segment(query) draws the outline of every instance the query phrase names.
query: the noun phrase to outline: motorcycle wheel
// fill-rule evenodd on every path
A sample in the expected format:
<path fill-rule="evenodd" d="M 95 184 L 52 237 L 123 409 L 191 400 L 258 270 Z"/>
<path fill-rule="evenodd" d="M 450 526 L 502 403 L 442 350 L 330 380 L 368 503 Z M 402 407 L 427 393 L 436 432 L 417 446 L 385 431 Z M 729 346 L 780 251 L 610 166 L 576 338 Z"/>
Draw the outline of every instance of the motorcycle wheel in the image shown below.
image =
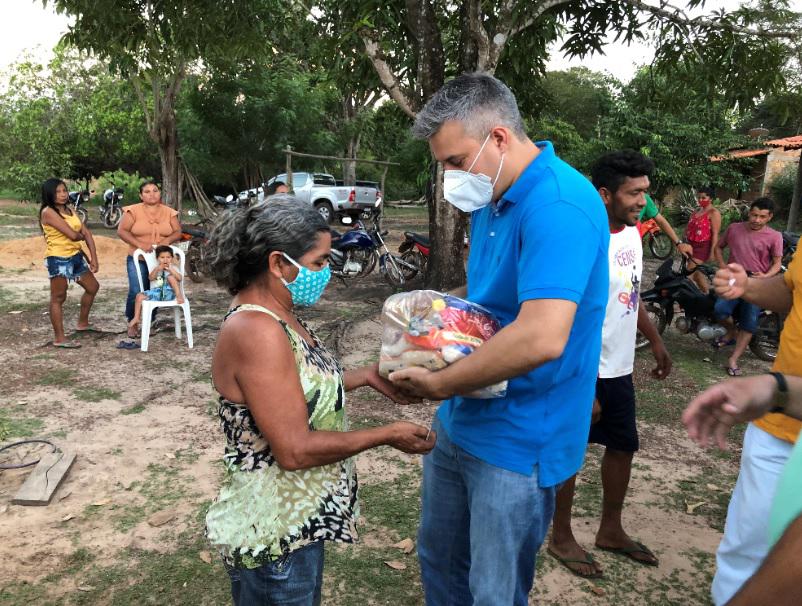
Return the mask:
<path fill-rule="evenodd" d="M 88 213 L 86 209 L 82 207 L 80 207 L 76 209 L 76 213 L 79 218 L 80 219 L 82 224 L 86 224 L 88 220 Z"/>
<path fill-rule="evenodd" d="M 665 310 L 657 303 L 650 302 L 646 304 L 645 308 L 649 317 L 653 324 L 657 327 L 659 334 L 663 334 L 666 328 L 667 320 Z M 636 349 L 640 349 L 649 344 L 649 341 L 639 330 L 636 339 Z"/>
<path fill-rule="evenodd" d="M 770 362 L 775 360 L 779 345 L 780 335 L 782 328 L 782 324 L 779 316 L 774 313 L 762 313 L 758 320 L 758 327 L 750 343 L 750 349 L 755 356 L 764 361 Z"/>
<path fill-rule="evenodd" d="M 200 283 L 204 281 L 205 277 L 203 273 L 203 266 L 204 256 L 202 248 L 202 242 L 195 240 L 190 242 L 186 255 L 186 268 L 188 276 L 193 282 Z"/>
<path fill-rule="evenodd" d="M 381 272 L 387 282 L 394 287 L 399 287 L 403 285 L 406 280 L 404 275 L 404 271 L 401 258 L 396 255 L 388 254 L 382 256 L 381 263 Z"/>
<path fill-rule="evenodd" d="M 402 265 L 401 268 L 405 280 L 410 280 L 415 278 L 419 273 L 423 273 L 425 269 L 425 258 L 417 250 L 410 250 L 403 253 L 400 258 L 402 262 L 403 262 L 409 265 Z"/>
<path fill-rule="evenodd" d="M 360 273 L 356 277 L 364 277 L 371 273 L 376 267 L 378 260 L 378 254 L 376 250 L 358 249 L 351 252 L 351 259 L 360 263 L 362 266 Z"/>
<path fill-rule="evenodd" d="M 118 207 L 113 207 L 108 210 L 103 216 L 103 222 L 104 226 L 110 229 L 116 228 L 120 222 L 122 215 L 122 209 Z"/>
<path fill-rule="evenodd" d="M 661 232 L 656 234 L 650 234 L 648 245 L 653 256 L 658 259 L 664 260 L 670 257 L 673 251 L 673 245 L 668 236 L 664 233 Z"/>

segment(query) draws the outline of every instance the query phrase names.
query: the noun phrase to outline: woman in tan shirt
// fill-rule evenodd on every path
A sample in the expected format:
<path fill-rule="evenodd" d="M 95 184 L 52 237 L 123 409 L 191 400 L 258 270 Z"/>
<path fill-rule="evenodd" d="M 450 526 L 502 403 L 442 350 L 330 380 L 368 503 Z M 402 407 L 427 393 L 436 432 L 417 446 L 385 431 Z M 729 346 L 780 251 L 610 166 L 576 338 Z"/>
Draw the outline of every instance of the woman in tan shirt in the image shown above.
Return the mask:
<path fill-rule="evenodd" d="M 149 251 L 160 245 L 169 245 L 178 240 L 182 234 L 177 211 L 162 203 L 159 187 L 154 181 L 148 181 L 141 184 L 139 190 L 141 203 L 123 207 L 123 217 L 118 227 L 118 236 L 129 245 L 129 253 L 127 259 L 127 271 L 129 286 L 125 313 L 129 323 L 133 317 L 135 297 L 140 291 L 133 254 L 138 249 Z M 145 291 L 150 288 L 149 273 L 145 263 L 140 261 L 140 272 Z M 132 338 L 138 336 L 129 329 L 128 336 Z"/>

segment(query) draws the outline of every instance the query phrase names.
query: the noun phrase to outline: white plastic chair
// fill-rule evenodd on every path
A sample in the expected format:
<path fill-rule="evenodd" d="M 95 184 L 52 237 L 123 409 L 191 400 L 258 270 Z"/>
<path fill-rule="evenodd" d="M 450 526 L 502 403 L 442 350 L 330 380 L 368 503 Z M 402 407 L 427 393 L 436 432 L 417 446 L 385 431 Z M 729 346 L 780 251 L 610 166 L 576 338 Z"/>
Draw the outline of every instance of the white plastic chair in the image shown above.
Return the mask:
<path fill-rule="evenodd" d="M 178 340 L 182 337 L 180 311 L 183 311 L 187 336 L 188 348 L 193 349 L 193 338 L 190 305 L 184 289 L 185 271 L 185 254 L 181 249 L 175 246 L 171 246 L 174 257 L 178 259 L 179 268 L 184 279 L 180 282 L 180 288 L 184 298 L 184 303 L 179 305 L 175 299 L 168 301 L 143 301 L 141 313 L 141 351 L 147 351 L 148 347 L 152 314 L 154 309 L 162 307 L 174 307 L 174 317 L 175 335 Z M 145 291 L 142 276 L 139 270 L 139 259 L 146 261 L 149 273 L 157 264 L 157 259 L 154 251 L 146 252 L 141 249 L 137 249 L 133 256 L 140 289 L 140 293 Z"/>

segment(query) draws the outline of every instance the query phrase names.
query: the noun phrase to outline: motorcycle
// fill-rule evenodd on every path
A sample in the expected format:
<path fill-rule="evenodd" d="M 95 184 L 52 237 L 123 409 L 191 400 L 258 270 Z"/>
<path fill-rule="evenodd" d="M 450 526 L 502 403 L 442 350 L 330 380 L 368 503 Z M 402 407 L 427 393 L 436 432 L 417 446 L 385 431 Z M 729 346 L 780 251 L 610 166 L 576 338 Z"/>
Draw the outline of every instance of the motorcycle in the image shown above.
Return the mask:
<path fill-rule="evenodd" d="M 641 303 L 661 335 L 673 320 L 675 328 L 683 334 L 693 333 L 702 341 L 711 343 L 727 334 L 726 328 L 718 323 L 714 315 L 714 308 L 717 297 L 712 289 L 708 294 L 704 294 L 689 277 L 695 271 L 701 271 L 710 278 L 715 275 L 716 269 L 702 265 L 689 272 L 686 267 L 686 260 L 683 256 L 680 261 L 679 272 L 673 268 L 674 259 L 667 260 L 658 268 L 653 288 L 641 293 Z M 764 310 L 759 317 L 757 330 L 750 343 L 750 348 L 756 357 L 765 361 L 773 361 L 776 357 L 783 320 L 778 314 Z M 635 348 L 641 349 L 650 342 L 639 332 Z M 674 320 L 675 304 L 679 306 L 682 314 Z"/>
<path fill-rule="evenodd" d="M 663 232 L 654 219 L 650 219 L 639 223 L 638 226 L 641 238 L 646 237 L 648 247 L 654 257 L 660 259 L 666 259 L 670 257 L 673 251 L 673 245 L 667 234 Z"/>
<path fill-rule="evenodd" d="M 69 203 L 73 205 L 75 212 L 80 219 L 82 223 L 86 223 L 88 219 L 88 211 L 85 205 L 89 202 L 92 192 L 91 193 L 88 188 L 78 191 L 73 191 L 68 193 Z"/>
<path fill-rule="evenodd" d="M 101 222 L 106 227 L 110 229 L 116 228 L 120 222 L 123 213 L 122 209 L 123 189 L 115 186 L 112 184 L 111 188 L 105 190 L 103 197 L 103 205 L 99 208 Z"/>
<path fill-rule="evenodd" d="M 427 267 L 431 244 L 428 237 L 414 232 L 404 232 L 405 239 L 399 247 L 400 258 L 403 277 L 404 281 L 414 279 L 420 273 L 425 273 Z"/>
<path fill-rule="evenodd" d="M 783 249 L 782 266 L 783 270 L 787 270 L 797 248 L 800 236 L 800 234 L 798 233 L 787 231 L 782 231 L 783 245 Z"/>
<path fill-rule="evenodd" d="M 362 277 L 371 273 L 379 262 L 381 268 L 381 272 L 389 282 L 395 284 L 394 279 L 399 273 L 396 260 L 390 253 L 382 236 L 387 235 L 387 231 L 382 232 L 379 225 L 379 216 L 373 215 L 373 229 L 368 230 L 363 221 L 359 219 L 348 232 L 341 234 L 335 230 L 331 230 L 332 236 L 332 247 L 330 255 L 330 264 L 332 273 L 342 279 Z M 348 216 L 343 216 L 340 221 L 345 225 L 351 225 L 353 220 Z"/>
<path fill-rule="evenodd" d="M 206 259 L 206 244 L 208 240 L 208 221 L 204 220 L 194 225 L 182 225 L 181 245 L 185 252 L 185 264 L 188 277 L 194 282 L 199 283 L 203 282 L 208 271 Z M 225 197 L 215 195 L 212 199 L 213 204 L 221 210 L 229 210 L 245 204 L 232 195 Z"/>

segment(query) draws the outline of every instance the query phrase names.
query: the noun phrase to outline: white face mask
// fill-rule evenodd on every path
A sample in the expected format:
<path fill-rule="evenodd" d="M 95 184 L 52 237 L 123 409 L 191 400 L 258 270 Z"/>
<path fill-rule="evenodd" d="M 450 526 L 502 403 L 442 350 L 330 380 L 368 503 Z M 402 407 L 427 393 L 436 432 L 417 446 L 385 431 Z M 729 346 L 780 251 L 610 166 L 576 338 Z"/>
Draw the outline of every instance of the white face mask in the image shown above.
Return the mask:
<path fill-rule="evenodd" d="M 457 170 L 444 170 L 444 196 L 447 201 L 464 212 L 469 213 L 487 206 L 492 201 L 493 189 L 502 169 L 504 160 L 504 153 L 502 155 L 499 167 L 495 178 L 491 181 L 490 177 L 482 173 L 474 174 L 470 172 L 481 154 L 490 137 L 489 133 L 472 163 L 467 171 Z"/>

